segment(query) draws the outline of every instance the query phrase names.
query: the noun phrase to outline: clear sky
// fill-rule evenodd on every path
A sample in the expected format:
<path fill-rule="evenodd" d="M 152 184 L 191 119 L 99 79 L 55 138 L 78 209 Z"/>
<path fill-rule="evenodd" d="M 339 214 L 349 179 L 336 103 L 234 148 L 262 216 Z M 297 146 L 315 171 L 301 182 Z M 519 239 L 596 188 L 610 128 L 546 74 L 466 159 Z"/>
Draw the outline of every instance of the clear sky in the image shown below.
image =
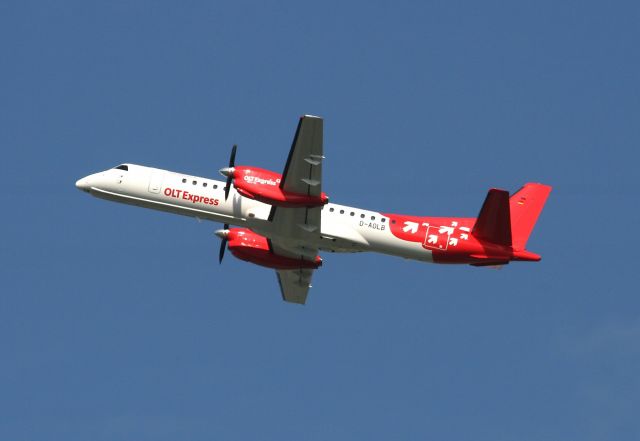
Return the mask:
<path fill-rule="evenodd" d="M 640 9 L 637 2 L 542 1 L 528 2 L 422 2 L 0 1 L 0 139 L 2 179 L 0 229 L 0 440 L 381 440 L 640 440 L 640 357 L 639 222 L 640 61 L 638 55 Z M 326 255 L 305 307 L 282 303 L 274 272 L 236 260 L 228 253 L 222 266 L 217 264 L 218 225 L 98 200 L 78 191 L 73 183 L 82 176 L 129 161 L 213 178 L 227 161 L 231 144 L 239 144 L 238 163 L 282 170 L 299 115 L 308 113 L 325 117 L 325 189 L 334 202 L 382 211 L 421 215 L 475 216 L 491 186 L 514 191 L 529 180 L 555 186 L 528 246 L 544 257 L 540 263 L 514 263 L 500 270 L 430 265 L 379 255 Z"/>

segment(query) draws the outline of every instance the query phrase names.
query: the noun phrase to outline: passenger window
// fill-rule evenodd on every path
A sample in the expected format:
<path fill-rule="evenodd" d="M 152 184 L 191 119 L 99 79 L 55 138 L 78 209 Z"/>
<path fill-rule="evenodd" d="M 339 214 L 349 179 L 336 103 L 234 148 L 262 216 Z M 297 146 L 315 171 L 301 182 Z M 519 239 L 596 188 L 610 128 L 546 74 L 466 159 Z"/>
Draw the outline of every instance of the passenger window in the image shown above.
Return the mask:
<path fill-rule="evenodd" d="M 371 216 L 371 220 L 375 220 L 375 216 Z"/>
<path fill-rule="evenodd" d="M 381 222 L 384 223 L 386 220 L 386 218 L 381 218 Z"/>
<path fill-rule="evenodd" d="M 360 216 L 361 218 L 365 218 L 365 214 L 361 214 Z"/>
<path fill-rule="evenodd" d="M 344 210 L 340 210 L 340 214 L 344 214 Z"/>
<path fill-rule="evenodd" d="M 351 211 L 350 216 L 354 216 L 355 214 L 356 213 L 352 212 Z"/>
<path fill-rule="evenodd" d="M 393 218 L 391 222 L 393 224 L 395 224 L 396 222 Z"/>
<path fill-rule="evenodd" d="M 334 212 L 334 208 L 332 206 L 330 209 L 330 212 Z"/>
<path fill-rule="evenodd" d="M 188 179 L 184 178 L 182 179 L 182 183 L 186 183 L 188 181 L 186 180 Z"/>
<path fill-rule="evenodd" d="M 203 187 L 207 187 L 207 183 L 205 182 L 203 182 Z"/>
<path fill-rule="evenodd" d="M 197 181 L 195 180 L 193 181 L 192 182 L 193 185 L 197 185 Z"/>
<path fill-rule="evenodd" d="M 215 189 L 219 188 L 218 187 L 217 184 L 214 184 L 213 187 Z"/>

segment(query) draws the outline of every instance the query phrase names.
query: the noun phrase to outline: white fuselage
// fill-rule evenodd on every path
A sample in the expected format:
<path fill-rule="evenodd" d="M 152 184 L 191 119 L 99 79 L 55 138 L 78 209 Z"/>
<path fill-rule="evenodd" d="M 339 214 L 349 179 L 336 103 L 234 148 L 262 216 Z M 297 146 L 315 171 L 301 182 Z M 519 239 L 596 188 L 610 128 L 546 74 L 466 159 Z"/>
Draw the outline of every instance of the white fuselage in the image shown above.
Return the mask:
<path fill-rule="evenodd" d="M 232 188 L 226 201 L 224 193 L 225 182 L 132 164 L 124 164 L 128 170 L 115 168 L 87 176 L 76 183 L 77 187 L 99 198 L 247 228 L 272 239 L 278 235 L 278 231 L 268 219 L 271 205 L 243 197 Z M 371 251 L 423 261 L 432 262 L 432 253 L 417 242 L 409 242 L 394 237 L 389 228 L 389 219 L 378 212 L 330 203 L 322 208 L 320 243 L 315 244 L 319 249 L 334 252 L 356 252 Z"/>

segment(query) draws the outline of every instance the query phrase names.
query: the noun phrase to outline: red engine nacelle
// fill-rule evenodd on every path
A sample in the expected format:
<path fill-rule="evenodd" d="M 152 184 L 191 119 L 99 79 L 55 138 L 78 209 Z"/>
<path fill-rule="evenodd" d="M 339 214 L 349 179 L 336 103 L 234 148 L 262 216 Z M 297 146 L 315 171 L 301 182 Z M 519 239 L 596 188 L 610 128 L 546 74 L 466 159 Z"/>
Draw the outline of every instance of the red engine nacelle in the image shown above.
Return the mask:
<path fill-rule="evenodd" d="M 272 205 L 284 207 L 310 207 L 321 206 L 327 204 L 329 200 L 326 194 L 323 191 L 320 196 L 311 196 L 283 191 L 280 186 L 282 175 L 271 171 L 254 167 L 238 166 L 233 168 L 232 174 L 234 187 L 242 196 Z"/>
<path fill-rule="evenodd" d="M 310 268 L 315 269 L 322 265 L 322 259 L 318 256 L 312 261 L 304 260 L 281 256 L 273 253 L 270 249 L 267 238 L 244 228 L 231 228 L 224 233 L 228 242 L 228 248 L 235 257 L 258 265 L 274 269 L 289 269 Z"/>

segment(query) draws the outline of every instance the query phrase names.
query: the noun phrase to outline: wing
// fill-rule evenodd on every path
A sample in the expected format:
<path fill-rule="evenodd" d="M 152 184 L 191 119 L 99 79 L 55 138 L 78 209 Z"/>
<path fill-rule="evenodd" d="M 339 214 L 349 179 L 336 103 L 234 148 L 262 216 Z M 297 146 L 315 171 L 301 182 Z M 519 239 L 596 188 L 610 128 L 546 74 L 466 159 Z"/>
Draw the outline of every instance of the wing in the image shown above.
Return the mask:
<path fill-rule="evenodd" d="M 308 292 L 311 286 L 310 283 L 313 271 L 312 269 L 298 269 L 294 270 L 276 270 L 283 300 L 293 303 L 305 304 Z"/>
<path fill-rule="evenodd" d="M 312 196 L 321 196 L 321 170 L 323 157 L 323 119 L 317 116 L 303 115 L 300 119 L 282 176 L 280 187 L 284 191 Z"/>
<path fill-rule="evenodd" d="M 323 121 L 320 117 L 305 115 L 300 119 L 282 176 L 280 187 L 288 192 L 313 196 L 321 196 L 322 188 L 323 130 Z M 272 233 L 270 241 L 272 252 L 283 256 L 312 261 L 317 257 L 318 249 L 314 244 L 319 243 L 321 228 L 321 207 L 311 207 L 289 208 L 273 206 L 268 219 L 272 224 Z M 276 270 L 283 299 L 289 302 L 305 304 L 313 271 L 312 269 L 296 269 L 294 270 Z"/>
<path fill-rule="evenodd" d="M 269 218 L 273 224 L 274 235 L 269 241 L 272 252 L 278 255 L 304 260 L 314 261 L 319 250 L 314 244 L 318 243 L 317 239 L 320 235 L 321 207 L 307 208 L 293 208 L 273 207 Z M 278 278 L 283 299 L 289 302 L 304 304 L 307 296 L 313 271 L 312 269 L 297 269 L 295 270 L 277 270 Z"/>

